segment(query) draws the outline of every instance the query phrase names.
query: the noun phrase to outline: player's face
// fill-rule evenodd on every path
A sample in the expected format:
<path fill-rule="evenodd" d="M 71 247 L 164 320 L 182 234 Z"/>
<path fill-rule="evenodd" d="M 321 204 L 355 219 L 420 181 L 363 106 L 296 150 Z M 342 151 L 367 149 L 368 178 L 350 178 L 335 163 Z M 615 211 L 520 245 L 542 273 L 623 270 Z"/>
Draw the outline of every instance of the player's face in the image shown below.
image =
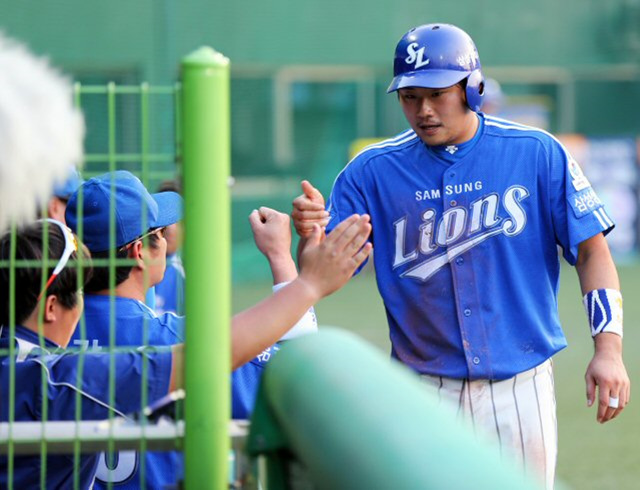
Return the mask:
<path fill-rule="evenodd" d="M 430 146 L 460 144 L 473 138 L 478 124 L 476 115 L 466 105 L 464 89 L 457 84 L 447 88 L 435 89 L 415 87 L 404 88 L 399 90 L 399 100 L 406 118 L 413 129 L 423 142 Z"/>
<path fill-rule="evenodd" d="M 175 254 L 181 245 L 182 241 L 182 224 L 179 222 L 173 224 L 166 227 L 165 233 L 165 237 L 167 244 L 167 255 L 171 255 Z"/>

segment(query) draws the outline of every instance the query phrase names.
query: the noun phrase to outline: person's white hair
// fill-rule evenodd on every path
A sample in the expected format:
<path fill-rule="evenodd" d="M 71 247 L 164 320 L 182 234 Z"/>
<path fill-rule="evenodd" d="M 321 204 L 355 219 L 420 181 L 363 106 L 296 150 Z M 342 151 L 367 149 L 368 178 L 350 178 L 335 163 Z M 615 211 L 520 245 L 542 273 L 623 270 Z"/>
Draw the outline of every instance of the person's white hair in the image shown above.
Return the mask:
<path fill-rule="evenodd" d="M 21 222 L 35 217 L 39 203 L 47 202 L 55 185 L 64 182 L 69 172 L 69 165 L 82 165 L 84 126 L 82 114 L 73 104 L 73 92 L 71 82 L 51 66 L 45 58 L 35 56 L 23 45 L 7 37 L 0 32 L 0 232 L 5 231 L 13 220 Z"/>

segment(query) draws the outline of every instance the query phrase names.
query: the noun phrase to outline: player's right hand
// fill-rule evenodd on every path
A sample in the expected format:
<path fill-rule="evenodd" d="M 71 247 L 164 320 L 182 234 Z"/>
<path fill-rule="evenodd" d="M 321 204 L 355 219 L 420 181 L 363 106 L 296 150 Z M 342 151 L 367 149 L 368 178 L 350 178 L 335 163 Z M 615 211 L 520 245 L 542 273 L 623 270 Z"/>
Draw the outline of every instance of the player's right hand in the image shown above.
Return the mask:
<path fill-rule="evenodd" d="M 350 279 L 357 268 L 362 264 L 372 251 L 372 244 L 367 240 L 371 232 L 370 216 L 366 215 L 353 215 L 341 223 L 323 240 L 323 231 L 317 223 L 313 226 L 312 231 L 300 255 L 300 279 L 309 287 L 313 289 L 315 296 L 319 299 L 328 295 L 340 288 Z"/>
<path fill-rule="evenodd" d="M 301 184 L 303 193 L 294 199 L 293 204 L 293 210 L 291 215 L 296 231 L 301 238 L 310 238 L 315 224 L 323 228 L 328 224 L 329 213 L 325 209 L 325 200 L 321 193 L 308 181 L 305 180 Z"/>

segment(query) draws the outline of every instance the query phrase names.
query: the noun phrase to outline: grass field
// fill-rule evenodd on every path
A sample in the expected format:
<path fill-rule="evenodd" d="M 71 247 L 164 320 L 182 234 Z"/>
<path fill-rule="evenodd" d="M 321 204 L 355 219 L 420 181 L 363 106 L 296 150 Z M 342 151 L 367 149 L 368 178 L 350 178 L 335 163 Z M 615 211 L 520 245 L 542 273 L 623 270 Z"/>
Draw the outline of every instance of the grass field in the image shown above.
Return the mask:
<path fill-rule="evenodd" d="M 617 419 L 604 425 L 598 424 L 595 419 L 595 408 L 586 408 L 584 373 L 593 351 L 576 275 L 572 268 L 564 267 L 562 273 L 559 307 L 562 323 L 570 346 L 554 357 L 559 431 L 558 477 L 572 489 L 635 489 L 640 487 L 640 402 L 633 401 Z M 320 324 L 338 326 L 353 331 L 388 354 L 390 348 L 384 311 L 372 273 L 365 272 L 351 281 L 346 287 L 331 297 L 325 299 L 316 308 Z M 638 398 L 633 394 L 640 369 L 640 359 L 637 352 L 640 341 L 638 322 L 640 318 L 640 265 L 619 267 L 620 276 L 625 303 L 625 361 L 632 383 L 632 401 Z M 267 281 L 233 287 L 233 311 L 247 307 L 270 293 L 271 285 Z"/>

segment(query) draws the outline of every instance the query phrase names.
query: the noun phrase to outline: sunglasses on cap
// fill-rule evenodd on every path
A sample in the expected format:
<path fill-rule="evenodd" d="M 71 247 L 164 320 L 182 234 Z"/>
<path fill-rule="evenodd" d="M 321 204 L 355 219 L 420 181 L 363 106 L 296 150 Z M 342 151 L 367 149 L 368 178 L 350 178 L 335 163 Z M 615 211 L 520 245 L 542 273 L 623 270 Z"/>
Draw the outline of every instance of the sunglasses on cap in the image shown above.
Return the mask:
<path fill-rule="evenodd" d="M 76 237 L 68 227 L 59 221 L 49 218 L 39 221 L 51 223 L 59 227 L 64 237 L 65 245 L 63 252 L 59 260 L 45 286 L 38 297 L 38 303 L 56 278 L 67 264 L 70 257 L 73 253 L 78 251 L 78 243 Z"/>
<path fill-rule="evenodd" d="M 166 226 L 163 227 L 153 228 L 146 233 L 140 236 L 128 243 L 119 248 L 117 252 L 121 252 L 127 250 L 137 242 L 142 240 L 152 235 L 156 235 L 160 234 L 161 238 L 165 236 Z"/>

